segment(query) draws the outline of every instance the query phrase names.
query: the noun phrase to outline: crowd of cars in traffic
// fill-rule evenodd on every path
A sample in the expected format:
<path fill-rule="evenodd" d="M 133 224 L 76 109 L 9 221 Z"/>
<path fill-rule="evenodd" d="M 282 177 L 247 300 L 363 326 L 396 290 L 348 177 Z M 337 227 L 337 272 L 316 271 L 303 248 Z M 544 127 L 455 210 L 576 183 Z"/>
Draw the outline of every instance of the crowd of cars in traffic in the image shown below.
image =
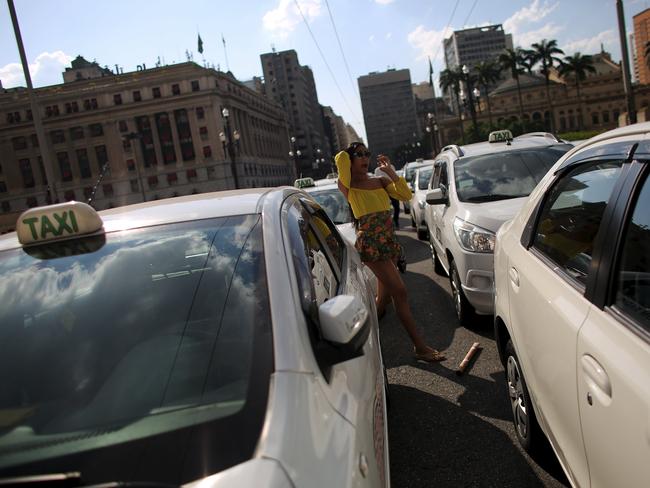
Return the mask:
<path fill-rule="evenodd" d="M 386 418 L 387 390 L 374 301 L 377 282 L 354 250 L 355 232 L 352 214 L 333 176 L 324 180 L 298 179 L 294 186 L 193 195 L 98 212 L 77 201 L 31 209 L 19 217 L 16 233 L 0 236 L 0 299 L 4 305 L 0 310 L 0 480 L 69 473 L 86 483 L 135 482 L 215 486 L 310 486 L 372 487 L 390 485 Z M 507 131 L 494 132 L 485 143 L 445 146 L 433 159 L 411 162 L 401 171 L 412 184 L 413 196 L 406 206 L 419 239 L 429 241 L 435 272 L 448 275 L 459 324 L 472 328 L 478 315 L 493 316 L 496 342 L 504 368 L 516 434 L 522 446 L 532 453 L 549 441 L 573 486 L 644 486 L 650 478 L 650 224 L 650 122 L 608 132 L 575 147 L 545 132 L 514 137 Z"/>

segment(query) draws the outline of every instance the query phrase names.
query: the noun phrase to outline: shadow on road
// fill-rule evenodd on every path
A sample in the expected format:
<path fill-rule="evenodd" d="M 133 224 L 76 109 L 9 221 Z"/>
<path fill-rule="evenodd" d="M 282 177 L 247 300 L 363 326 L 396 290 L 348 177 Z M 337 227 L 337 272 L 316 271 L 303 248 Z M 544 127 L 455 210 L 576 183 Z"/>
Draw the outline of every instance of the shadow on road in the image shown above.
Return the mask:
<path fill-rule="evenodd" d="M 496 427 L 468 412 L 463 408 L 417 389 L 400 385 L 391 385 L 391 410 L 389 414 L 389 438 L 392 486 L 400 488 L 479 486 L 540 487 L 545 486 L 508 436 Z M 462 470 L 458 470 L 459 459 L 463 460 Z M 557 486 L 562 486 L 563 481 L 558 481 Z"/>

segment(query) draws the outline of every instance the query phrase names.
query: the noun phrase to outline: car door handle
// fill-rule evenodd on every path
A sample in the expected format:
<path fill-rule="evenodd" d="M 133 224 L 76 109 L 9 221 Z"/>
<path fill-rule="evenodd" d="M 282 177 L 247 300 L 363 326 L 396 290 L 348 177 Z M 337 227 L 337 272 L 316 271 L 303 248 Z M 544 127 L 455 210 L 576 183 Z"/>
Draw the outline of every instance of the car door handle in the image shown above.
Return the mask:
<path fill-rule="evenodd" d="M 518 287 L 519 285 L 519 278 L 518 271 L 513 267 L 512 266 L 509 270 L 509 276 L 510 280 L 514 285 Z"/>
<path fill-rule="evenodd" d="M 583 355 L 581 359 L 581 365 L 583 372 L 586 376 L 588 385 L 592 388 L 596 388 L 609 399 L 611 399 L 611 395 L 612 389 L 609 377 L 598 361 L 589 355 Z"/>

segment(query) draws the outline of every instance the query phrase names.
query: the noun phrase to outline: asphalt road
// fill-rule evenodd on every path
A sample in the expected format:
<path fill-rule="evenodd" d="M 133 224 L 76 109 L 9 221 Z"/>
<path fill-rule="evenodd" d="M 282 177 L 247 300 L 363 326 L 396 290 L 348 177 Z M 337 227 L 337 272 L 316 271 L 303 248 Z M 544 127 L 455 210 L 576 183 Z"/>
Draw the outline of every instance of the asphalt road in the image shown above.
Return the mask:
<path fill-rule="evenodd" d="M 519 447 L 512 424 L 510 405 L 507 396 L 503 368 L 499 360 L 493 335 L 491 319 L 480 320 L 469 330 L 458 326 L 453 306 L 448 278 L 434 274 L 428 242 L 419 241 L 414 230 L 410 226 L 410 216 L 402 213 L 398 235 L 407 255 L 407 270 L 403 277 L 409 291 L 409 300 L 416 320 L 431 345 L 446 352 L 447 360 L 441 363 L 430 364 L 414 360 L 410 343 L 391 306 L 380 323 L 382 345 L 389 381 L 390 406 L 388 421 L 392 484 L 393 488 L 438 487 L 555 487 L 570 486 L 551 451 L 533 460 Z M 482 346 L 463 376 L 458 376 L 455 371 L 474 341 Z"/>

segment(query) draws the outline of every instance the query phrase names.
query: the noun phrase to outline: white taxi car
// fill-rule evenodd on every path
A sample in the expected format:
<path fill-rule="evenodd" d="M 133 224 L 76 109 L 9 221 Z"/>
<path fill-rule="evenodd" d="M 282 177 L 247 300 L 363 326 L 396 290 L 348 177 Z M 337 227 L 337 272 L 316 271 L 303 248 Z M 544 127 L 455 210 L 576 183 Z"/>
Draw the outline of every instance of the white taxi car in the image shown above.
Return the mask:
<path fill-rule="evenodd" d="M 499 353 L 506 369 L 507 385 L 516 433 L 522 446 L 531 452 L 548 439 L 573 487 L 631 487 L 650 486 L 650 292 L 650 122 L 621 128 L 598 136 L 569 152 L 553 166 L 515 217 L 501 227 L 496 237 L 495 262 L 495 332 Z"/>
<path fill-rule="evenodd" d="M 532 133 L 512 138 L 510 131 L 495 131 L 489 135 L 489 141 L 461 146 L 447 146 L 436 156 L 430 192 L 426 195 L 425 220 L 428 231 L 435 272 L 449 276 L 456 314 L 461 325 L 471 326 L 476 315 L 491 315 L 493 311 L 493 254 L 495 233 L 502 224 L 516 213 L 526 200 L 529 194 L 554 163 L 573 146 L 565 143 L 546 133 Z"/>
<path fill-rule="evenodd" d="M 289 187 L 193 195 L 96 212 L 85 204 L 72 202 L 27 210 L 17 221 L 17 232 L 0 236 L 0 483 L 28 482 L 30 476 L 55 477 L 68 472 L 72 483 L 181 484 L 199 487 L 363 487 L 390 486 L 384 376 L 374 301 L 356 252 L 344 240 L 320 206 L 303 191 Z"/>
<path fill-rule="evenodd" d="M 423 240 L 428 240 L 428 231 L 425 219 L 426 196 L 430 188 L 430 182 L 433 171 L 433 160 L 424 163 L 415 170 L 415 174 L 413 178 L 412 191 L 412 197 L 410 201 L 411 215 L 411 225 L 416 228 L 418 239 Z"/>

